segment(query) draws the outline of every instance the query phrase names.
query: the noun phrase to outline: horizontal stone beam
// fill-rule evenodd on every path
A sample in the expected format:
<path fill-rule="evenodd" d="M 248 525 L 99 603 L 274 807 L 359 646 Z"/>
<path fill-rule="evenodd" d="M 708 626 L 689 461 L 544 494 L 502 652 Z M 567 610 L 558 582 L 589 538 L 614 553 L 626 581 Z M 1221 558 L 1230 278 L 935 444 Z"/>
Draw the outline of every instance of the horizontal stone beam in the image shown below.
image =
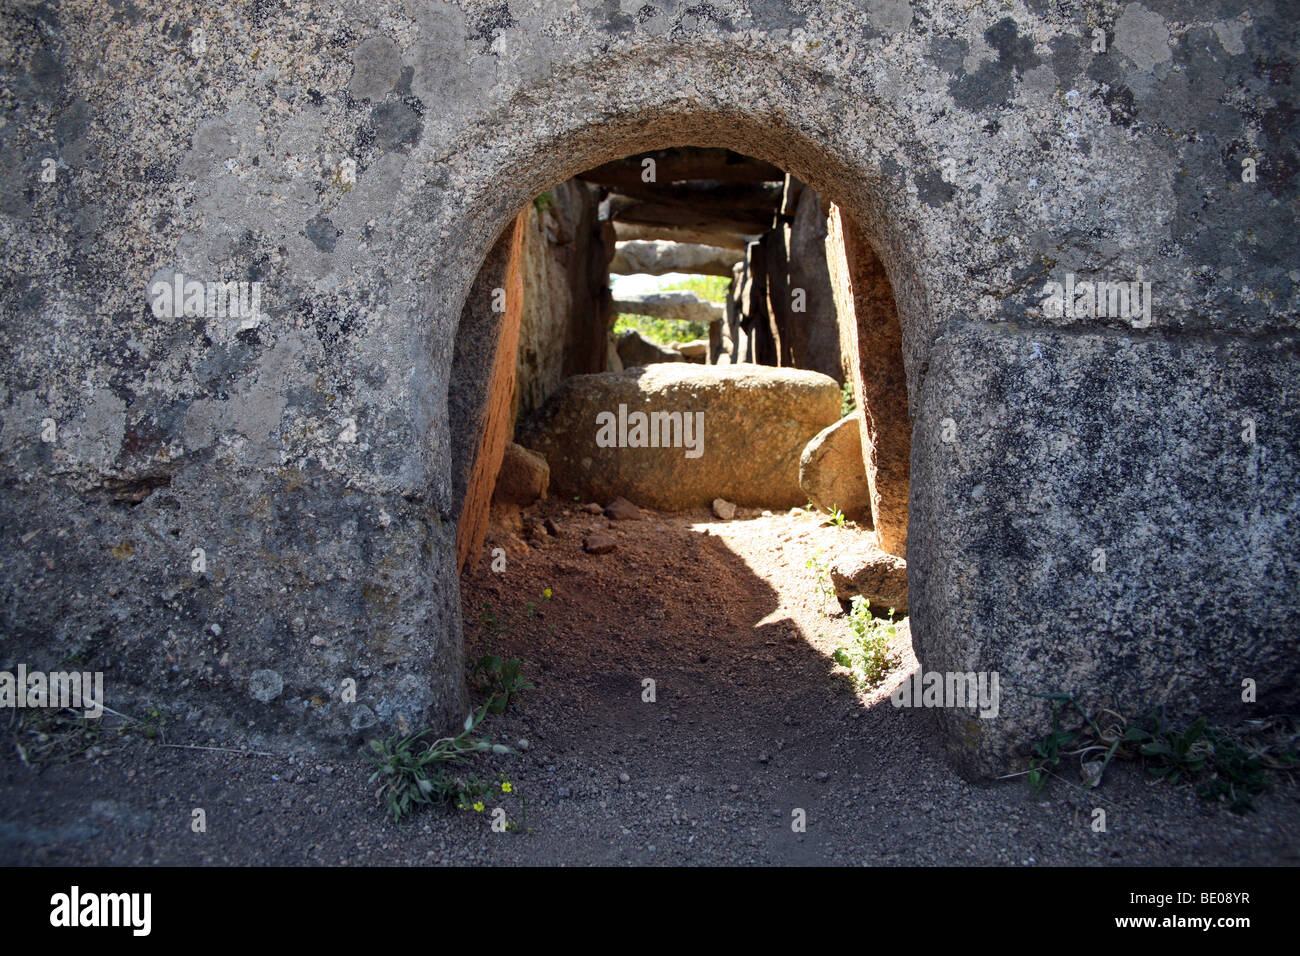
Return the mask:
<path fill-rule="evenodd" d="M 739 233 L 762 233 L 771 227 L 774 210 L 718 210 L 684 203 L 650 202 L 627 196 L 615 195 L 609 198 L 608 218 L 613 221 L 655 226 L 664 226 L 699 229 L 716 229 Z"/>
<path fill-rule="evenodd" d="M 651 183 L 619 188 L 611 191 L 607 201 L 615 208 L 637 202 L 686 207 L 697 213 L 710 213 L 724 218 L 738 214 L 759 216 L 766 227 L 781 210 L 783 201 L 783 183 L 733 183 L 717 180 L 704 180 L 675 183 Z"/>
<path fill-rule="evenodd" d="M 696 293 L 683 290 L 641 292 L 623 296 L 614 300 L 614 311 L 623 314 L 637 314 L 661 319 L 710 323 L 725 318 L 724 306 L 700 298 Z"/>
<path fill-rule="evenodd" d="M 617 274 L 639 274 L 662 275 L 669 273 L 682 273 L 731 277 L 735 266 L 743 257 L 742 251 L 714 246 L 663 241 L 627 241 L 618 243 L 608 271 Z"/>
<path fill-rule="evenodd" d="M 713 228 L 687 228 L 668 226 L 657 226 L 617 221 L 613 223 L 616 241 L 650 240 L 715 246 L 743 253 L 749 243 L 758 238 L 758 234 L 737 232 Z"/>
<path fill-rule="evenodd" d="M 586 181 L 614 188 L 644 186 L 646 169 L 643 159 L 654 159 L 654 181 L 660 184 L 701 179 L 734 182 L 760 182 L 783 181 L 785 173 L 777 166 L 724 149 L 689 147 L 679 147 L 645 153 L 611 162 L 578 175 Z"/>

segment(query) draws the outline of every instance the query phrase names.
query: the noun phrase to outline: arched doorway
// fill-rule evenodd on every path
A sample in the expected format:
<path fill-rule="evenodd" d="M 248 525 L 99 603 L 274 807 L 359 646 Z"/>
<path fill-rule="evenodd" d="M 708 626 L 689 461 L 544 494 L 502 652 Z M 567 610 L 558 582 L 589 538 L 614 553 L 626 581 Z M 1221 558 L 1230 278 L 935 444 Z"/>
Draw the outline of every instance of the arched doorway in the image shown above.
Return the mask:
<path fill-rule="evenodd" d="M 521 309 L 521 236 L 527 217 L 522 217 L 503 232 L 486 257 L 467 296 L 458 331 L 449 392 L 453 442 L 453 485 L 459 498 L 458 566 L 477 557 L 487 520 L 487 506 L 511 423 L 513 397 L 507 379 L 513 375 Z M 899 319 L 889 275 L 851 215 L 834 203 L 835 196 L 849 191 L 830 180 L 831 237 L 836 250 L 836 306 L 848 318 L 850 383 L 862 415 L 862 434 L 873 492 L 870 509 L 882 548 L 901 556 L 906 554 L 906 539 L 910 428 Z M 665 160 L 668 151 L 659 148 L 654 155 Z M 600 365 L 584 371 L 604 371 Z M 674 174 L 664 171 L 670 183 Z"/>
<path fill-rule="evenodd" d="M 782 167 L 831 199 L 844 214 L 847 241 L 860 253 L 875 252 L 878 264 L 859 273 L 889 280 L 897 310 L 896 352 L 878 375 L 873 364 L 862 377 L 863 384 L 892 394 L 893 403 L 872 403 L 882 417 L 879 431 L 908 436 L 910 428 L 884 429 L 884 415 L 914 417 L 936 319 L 929 306 L 938 256 L 928 248 L 938 223 L 917 224 L 915 195 L 900 187 L 882 156 L 924 153 L 894 105 L 856 97 L 804 63 L 776 62 L 759 51 L 728 43 L 707 52 L 666 43 L 632 58 L 600 59 L 573 73 L 547 77 L 532 96 L 498 104 L 491 117 L 471 127 L 457 149 L 418 148 L 399 203 L 411 217 L 426 208 L 430 218 L 404 239 L 412 258 L 425 264 L 419 282 L 420 311 L 408 318 L 410 336 L 424 342 L 434 382 L 448 382 L 447 390 L 411 397 L 425 413 L 430 438 L 421 459 L 444 527 L 437 551 L 438 581 L 452 581 L 457 562 L 450 523 L 460 514 L 455 462 L 468 460 L 480 433 L 473 427 L 452 431 L 450 408 L 478 409 L 488 391 L 496 343 L 491 336 L 430 337 L 430 329 L 457 329 L 465 310 L 485 301 L 470 291 L 488 258 L 504 264 L 509 258 L 498 241 L 520 209 L 555 183 L 623 156 L 678 145 L 725 147 Z M 436 633 L 435 713 L 449 725 L 460 718 L 461 685 L 450 686 L 464 656 L 454 593 L 438 593 L 437 600 L 447 611 L 448 631 Z M 757 87 L 727 82 L 715 65 L 731 58 L 748 74 L 770 77 Z M 916 647 L 927 646 L 927 598 L 923 588 L 912 603 Z M 931 554 L 908 549 L 914 575 L 921 576 Z M 900 513 L 916 490 L 895 488 L 893 499 Z M 932 530 L 923 535 L 933 553 L 941 537 Z M 575 78 L 600 75 L 600 89 Z M 667 94 L 661 80 L 666 70 L 674 77 Z M 873 291 L 868 281 L 860 289 L 869 300 Z M 906 398 L 897 390 L 906 381 Z"/>

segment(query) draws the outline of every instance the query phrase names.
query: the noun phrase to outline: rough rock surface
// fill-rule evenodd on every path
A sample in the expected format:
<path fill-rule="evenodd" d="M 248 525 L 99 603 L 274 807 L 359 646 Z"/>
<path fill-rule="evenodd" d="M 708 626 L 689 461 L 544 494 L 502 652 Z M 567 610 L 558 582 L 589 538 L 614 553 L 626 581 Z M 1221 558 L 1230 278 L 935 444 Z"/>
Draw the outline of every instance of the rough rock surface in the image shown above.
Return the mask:
<path fill-rule="evenodd" d="M 546 497 L 549 484 L 549 467 L 544 457 L 514 442 L 507 442 L 498 474 L 493 496 L 494 501 L 507 502 L 519 505 L 527 505 Z"/>
<path fill-rule="evenodd" d="M 1013 762 L 1013 746 L 1051 722 L 1046 704 L 1032 694 L 1065 690 L 1090 712 L 1107 707 L 1126 714 L 1145 712 L 1158 695 L 1172 720 L 1247 718 L 1262 707 L 1286 713 L 1300 681 L 1295 622 L 1300 609 L 1300 551 L 1277 550 L 1276 541 L 1299 521 L 1300 407 L 1290 400 L 1299 356 L 1293 346 L 1274 341 L 1218 343 L 1212 349 L 1138 334 L 1013 332 L 980 323 L 953 327 L 937 352 L 918 406 L 912 529 L 923 561 L 908 560 L 915 646 L 927 670 L 999 671 L 1002 701 L 998 720 L 981 720 L 959 711 L 936 711 L 953 759 L 972 775 Z M 1242 702 L 1243 679 L 1256 681 L 1257 704 Z M 1001 369 L 1023 364 L 1025 373 L 1009 378 Z M 1067 410 L 1054 403 L 1060 393 L 1073 396 Z M 1184 603 L 1170 604 L 1168 594 L 1187 595 Z M 1087 498 L 1086 511 L 1069 504 Z"/>
<path fill-rule="evenodd" d="M 735 362 L 750 362 L 773 366 L 779 364 L 778 344 L 768 305 L 768 259 L 766 238 L 747 244 L 745 257 L 743 275 L 739 284 L 735 315 L 737 327 L 734 332 L 735 350 Z"/>
<path fill-rule="evenodd" d="M 827 510 L 838 507 L 849 519 L 870 522 L 870 491 L 863 460 L 860 429 L 857 414 L 851 414 L 818 433 L 805 447 L 800 457 L 799 476 L 800 487 L 815 506 Z"/>
<path fill-rule="evenodd" d="M 611 305 L 606 268 L 612 246 L 612 229 L 597 220 L 595 191 L 579 180 L 570 180 L 551 188 L 547 204 L 529 204 L 519 216 L 521 292 L 521 310 L 515 388 L 516 416 L 525 416 L 534 411 L 568 374 L 605 371 L 607 328 Z"/>
<path fill-rule="evenodd" d="M 906 558 L 907 550 L 911 447 L 911 425 L 896 295 L 885 267 L 854 222 L 835 207 L 830 218 L 828 257 L 844 264 L 845 280 L 835 285 L 841 325 L 848 327 L 847 344 L 865 468 L 870 488 L 873 523 L 881 549 Z"/>
<path fill-rule="evenodd" d="M 624 521 L 631 520 L 642 520 L 642 514 L 640 509 L 623 497 L 616 497 L 604 509 L 605 515 L 612 520 Z"/>
<path fill-rule="evenodd" d="M 856 595 L 867 599 L 873 612 L 883 614 L 892 609 L 899 615 L 908 614 L 908 589 L 907 566 L 904 560 L 883 551 L 871 544 L 859 544 L 834 559 L 829 568 L 830 577 L 837 596 L 841 601 L 849 601 Z"/>
<path fill-rule="evenodd" d="M 687 361 L 704 363 L 707 359 L 709 344 L 708 339 L 696 339 L 685 342 L 672 342 L 669 347 L 683 356 Z"/>
<path fill-rule="evenodd" d="M 668 362 L 686 362 L 685 356 L 677 350 L 661 345 L 646 338 L 634 329 L 629 329 L 621 333 L 617 341 L 617 353 L 623 369 Z"/>
<path fill-rule="evenodd" d="M 584 538 L 583 547 L 588 554 L 598 555 L 610 553 L 617 549 L 617 543 L 611 535 L 597 532 L 588 535 Z"/>
<path fill-rule="evenodd" d="M 517 365 L 518 338 L 523 309 L 523 274 L 526 257 L 521 253 L 528 220 L 522 214 L 495 244 L 468 297 L 457 332 L 455 367 L 461 374 L 451 390 L 449 411 L 456 435 L 453 447 L 453 479 L 458 501 L 456 551 L 457 566 L 462 569 L 482 545 L 488 524 L 490 503 L 505 446 L 512 431 L 515 415 L 514 388 Z M 486 375 L 466 374 L 479 363 L 490 372 Z"/>
<path fill-rule="evenodd" d="M 610 264 L 610 272 L 617 274 L 640 274 L 661 275 L 672 273 L 731 276 L 733 267 L 740 260 L 740 254 L 735 250 L 697 244 L 662 241 L 626 241 L 617 243 L 614 257 Z"/>
<path fill-rule="evenodd" d="M 1099 700 L 1109 674 L 1123 674 L 1126 708 L 1226 699 L 1247 669 L 1279 708 L 1293 705 L 1300 630 L 1296 456 L 1297 200 L 1293 10 L 1276 2 L 1149 0 L 1085 12 L 1078 4 L 731 0 L 700 4 L 374 2 L 325 6 L 301 0 L 196 9 L 136 0 L 128 4 L 7 4 L 0 8 L 6 124 L 0 131 L 0 530 L 0 622 L 10 654 L 35 664 L 81 653 L 105 663 L 109 702 L 154 701 L 198 740 L 219 730 L 339 742 L 372 726 L 457 725 L 465 713 L 456 539 L 465 483 L 456 481 L 465 409 L 481 404 L 495 343 L 463 348 L 456 330 L 484 257 L 524 206 L 582 169 L 674 142 L 724 146 L 780 165 L 836 204 L 860 229 L 892 281 L 916 452 L 907 550 L 917 648 L 927 669 L 999 663 L 1026 686 L 1007 694 L 1007 719 L 979 721 L 977 731 L 941 715 L 942 736 L 986 775 L 1006 771 L 995 755 L 1045 732 L 1046 714 L 1022 695 L 1062 685 Z M 197 279 L 262 282 L 260 315 L 156 317 L 149 285 L 178 271 Z M 1044 310 L 1045 284 L 1075 277 L 1133 282 L 1141 268 L 1158 301 L 1151 321 Z M 268 668 L 284 677 L 284 692 L 266 704 L 246 693 L 250 676 Z M 1088 578 L 1077 562 L 1098 547 L 1124 572 Z M 336 694 L 343 679 L 357 681 L 356 704 Z M 1113 42 L 1093 53 L 1093 23 Z"/>
<path fill-rule="evenodd" d="M 543 453 L 551 466 L 552 485 L 557 494 L 607 500 L 619 494 L 646 506 L 673 510 L 708 505 L 718 496 L 746 506 L 788 506 L 805 503 L 798 481 L 798 459 L 808 440 L 837 417 L 841 396 L 833 380 L 817 373 L 752 366 L 709 367 L 683 363 L 654 365 L 615 374 L 580 376 L 568 380 L 536 415 L 520 425 L 519 440 Z M 681 430 L 670 430 L 660 447 L 648 447 L 649 429 L 644 434 L 647 447 L 633 447 L 635 413 L 681 413 Z M 626 415 L 626 447 L 599 447 L 598 415 L 618 418 L 621 406 Z M 687 412 L 692 416 L 689 436 L 684 424 Z M 608 435 L 617 442 L 616 421 Z"/>
<path fill-rule="evenodd" d="M 791 291 L 790 308 L 795 308 L 794 289 L 801 292 L 800 311 L 792 311 L 786 322 L 791 366 L 822 372 L 840 381 L 844 380 L 843 365 L 840 348 L 838 317 L 826 254 L 827 219 L 821 198 L 815 189 L 806 186 L 798 191 L 792 222 L 786 235 L 788 279 L 785 286 Z"/>
<path fill-rule="evenodd" d="M 702 298 L 693 292 L 684 290 L 664 290 L 627 294 L 615 300 L 612 306 L 617 313 L 643 315 L 659 319 L 708 323 L 721 320 L 724 316 L 724 310 L 722 306 Z"/>

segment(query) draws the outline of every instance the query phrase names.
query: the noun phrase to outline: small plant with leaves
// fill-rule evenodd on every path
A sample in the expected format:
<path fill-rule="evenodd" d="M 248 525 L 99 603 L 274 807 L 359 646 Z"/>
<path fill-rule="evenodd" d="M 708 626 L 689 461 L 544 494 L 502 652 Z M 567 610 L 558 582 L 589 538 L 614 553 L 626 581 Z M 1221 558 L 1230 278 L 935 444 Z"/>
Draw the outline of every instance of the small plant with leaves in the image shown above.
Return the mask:
<path fill-rule="evenodd" d="M 836 597 L 836 592 L 830 576 L 829 566 L 822 558 L 820 550 L 806 560 L 805 566 L 814 572 L 816 580 L 816 589 L 823 597 L 830 598 Z"/>
<path fill-rule="evenodd" d="M 40 708 L 18 711 L 16 719 L 11 722 L 14 749 L 23 764 L 33 768 L 68 762 L 78 757 L 96 758 L 109 754 L 135 734 L 151 742 L 162 742 L 164 728 L 163 715 L 157 707 L 148 707 L 143 718 L 135 718 L 103 706 L 104 716 L 89 719 L 80 711 L 69 708 Z"/>
<path fill-rule="evenodd" d="M 887 618 L 878 618 L 871 613 L 869 600 L 859 595 L 852 598 L 848 621 L 854 637 L 848 646 L 837 648 L 832 656 L 835 663 L 849 669 L 858 686 L 869 689 L 879 685 L 898 662 L 898 656 L 893 647 L 897 634 L 897 628 L 892 607 Z"/>
<path fill-rule="evenodd" d="M 672 342 L 692 340 L 708 336 L 708 324 L 696 321 L 667 319 L 628 313 L 619 313 L 616 318 L 612 331 L 616 337 L 629 330 L 638 331 L 644 338 L 665 346 Z"/>
<path fill-rule="evenodd" d="M 505 823 L 504 830 L 511 833 L 534 833 L 533 829 L 527 825 L 527 803 L 523 795 L 519 793 L 515 784 L 501 774 L 499 785 L 501 798 L 512 797 L 519 799 L 519 815 L 517 819 L 510 819 Z"/>
<path fill-rule="evenodd" d="M 1032 746 L 1029 769 L 1007 777 L 1026 775 L 1033 790 L 1042 790 L 1050 776 L 1062 776 L 1056 772 L 1065 756 L 1077 756 L 1087 785 L 1097 787 L 1107 766 L 1116 758 L 1140 760 L 1152 775 L 1168 783 L 1195 782 L 1198 795 L 1207 800 L 1224 800 L 1233 812 L 1241 813 L 1253 808 L 1253 797 L 1268 790 L 1267 770 L 1290 772 L 1300 766 L 1300 721 L 1290 715 L 1247 721 L 1243 730 L 1232 731 L 1212 725 L 1202 716 L 1181 727 L 1169 721 L 1161 710 L 1132 721 L 1109 709 L 1090 716 L 1068 693 L 1036 694 L 1050 703 L 1052 730 Z M 1072 714 L 1067 727 L 1066 714 Z"/>
<path fill-rule="evenodd" d="M 1171 783 L 1176 783 L 1184 776 L 1193 776 L 1204 770 L 1213 756 L 1212 743 L 1206 732 L 1207 719 L 1201 716 L 1185 728 L 1177 728 L 1166 725 L 1161 720 L 1154 730 L 1147 730 L 1141 727 L 1130 728 L 1124 738 L 1140 743 L 1139 752 L 1144 757 L 1151 758 L 1149 768 L 1153 775 L 1165 779 Z"/>
<path fill-rule="evenodd" d="M 480 812 L 484 809 L 486 796 L 491 792 L 491 784 L 471 774 L 463 778 L 455 778 L 454 783 L 454 789 L 448 799 L 454 799 L 457 808 L 461 810 Z"/>
<path fill-rule="evenodd" d="M 1036 792 L 1041 790 L 1060 763 L 1062 757 L 1080 740 L 1081 730 L 1064 730 L 1061 725 L 1062 707 L 1069 703 L 1083 719 L 1087 727 L 1093 731 L 1098 741 L 1107 739 L 1070 695 L 1058 694 L 1037 695 L 1048 700 L 1051 707 L 1052 731 L 1033 745 L 1030 766 L 1027 775 L 1031 788 Z M 1112 758 L 1118 743 L 1107 751 L 1106 764 Z M 1095 778 L 1100 780 L 1100 771 Z"/>
<path fill-rule="evenodd" d="M 832 505 L 828 514 L 823 524 L 838 527 L 843 527 L 846 522 L 846 518 L 843 512 L 836 506 Z"/>
<path fill-rule="evenodd" d="M 840 415 L 841 419 L 853 413 L 856 409 L 856 400 L 851 382 L 846 381 L 841 388 L 841 408 Z"/>
<path fill-rule="evenodd" d="M 471 663 L 469 670 L 469 681 L 476 691 L 488 695 L 490 712 L 494 714 L 503 713 L 510 702 L 522 691 L 536 689 L 524 675 L 524 669 L 530 662 L 517 657 L 506 657 L 489 650 Z M 522 622 L 515 617 L 500 619 L 488 603 L 484 604 L 479 619 L 490 645 L 522 624 L 533 619 L 537 614 L 536 603 L 527 602 L 524 609 Z M 541 596 L 544 603 L 552 598 L 552 588 L 543 588 Z"/>
<path fill-rule="evenodd" d="M 1272 751 L 1267 747 L 1256 749 L 1242 743 L 1226 732 L 1211 728 L 1209 735 L 1214 756 L 1215 772 L 1214 776 L 1198 786 L 1198 795 L 1205 800 L 1226 802 L 1233 812 L 1240 813 L 1253 809 L 1253 797 L 1270 789 L 1265 770 L 1294 770 L 1300 763 L 1300 751 L 1293 736 L 1289 747 L 1282 747 Z"/>
<path fill-rule="evenodd" d="M 658 286 L 658 291 L 687 291 L 695 293 L 699 298 L 721 305 L 725 304 L 732 279 L 729 277 L 706 275 L 686 275 L 681 278 L 662 282 Z"/>
<path fill-rule="evenodd" d="M 503 754 L 512 753 L 512 748 L 475 734 L 489 711 L 490 700 L 477 712 L 466 717 L 461 734 L 427 741 L 434 732 L 430 729 L 403 738 L 399 734 L 385 740 L 371 740 L 371 757 L 377 767 L 368 782 L 380 784 L 377 795 L 395 821 L 399 821 L 415 808 L 440 802 L 469 805 L 480 802 L 485 789 L 475 777 L 457 777 L 452 771 L 474 755 L 484 753 Z"/>
<path fill-rule="evenodd" d="M 516 657 L 504 658 L 499 655 L 490 653 L 481 656 L 471 665 L 470 678 L 479 692 L 488 694 L 488 710 L 495 715 L 505 711 L 510 701 L 522 691 L 536 689 L 524 676 L 523 669 L 528 662 Z"/>
<path fill-rule="evenodd" d="M 1139 744 L 1139 754 L 1153 775 L 1174 784 L 1184 779 L 1195 780 L 1197 793 L 1202 799 L 1226 802 L 1233 812 L 1242 813 L 1253 809 L 1253 798 L 1270 789 L 1265 770 L 1289 771 L 1300 765 L 1295 718 L 1290 718 L 1290 734 L 1286 733 L 1288 718 L 1248 722 L 1245 732 L 1237 733 L 1209 724 L 1203 716 L 1183 728 L 1168 723 L 1162 714 L 1152 714 L 1126 729 L 1126 738 Z M 1269 728 L 1277 731 L 1269 741 L 1267 734 Z M 1266 734 L 1253 733 L 1263 727 Z"/>

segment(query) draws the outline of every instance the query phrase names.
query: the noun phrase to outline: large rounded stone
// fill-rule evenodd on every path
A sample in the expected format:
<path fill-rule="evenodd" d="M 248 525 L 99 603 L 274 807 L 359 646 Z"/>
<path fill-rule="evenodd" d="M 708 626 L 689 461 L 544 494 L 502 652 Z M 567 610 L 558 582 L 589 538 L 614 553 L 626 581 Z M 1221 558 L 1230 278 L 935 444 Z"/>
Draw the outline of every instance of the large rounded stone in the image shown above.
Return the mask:
<path fill-rule="evenodd" d="M 884 613 L 892 608 L 897 614 L 906 614 L 908 610 L 907 566 L 905 560 L 881 550 L 873 544 L 863 543 L 836 558 L 830 568 L 830 577 L 838 599 L 845 602 L 859 595 L 868 600 L 873 611 Z"/>
<path fill-rule="evenodd" d="M 551 480 L 555 493 L 605 501 L 621 495 L 642 505 L 671 510 L 708 506 L 718 496 L 744 506 L 790 507 L 806 501 L 798 482 L 799 457 L 808 440 L 839 417 L 840 390 L 831 378 L 814 372 L 749 365 L 705 366 L 684 363 L 655 365 L 623 372 L 573 377 L 565 383 L 537 414 L 522 425 L 518 438 L 545 455 L 551 466 Z"/>
<path fill-rule="evenodd" d="M 546 497 L 549 484 L 549 467 L 544 457 L 513 442 L 507 442 L 493 495 L 494 501 L 525 505 Z"/>
<path fill-rule="evenodd" d="M 637 330 L 629 329 L 620 335 L 617 342 L 617 353 L 623 368 L 629 368 L 667 362 L 682 362 L 686 360 L 684 355 L 674 349 L 660 345 L 644 337 Z"/>
<path fill-rule="evenodd" d="M 856 415 L 850 415 L 819 432 L 805 447 L 800 459 L 799 482 L 805 494 L 817 507 L 829 510 L 837 507 L 846 515 L 857 520 L 870 522 L 870 490 L 863 461 L 860 427 Z"/>

